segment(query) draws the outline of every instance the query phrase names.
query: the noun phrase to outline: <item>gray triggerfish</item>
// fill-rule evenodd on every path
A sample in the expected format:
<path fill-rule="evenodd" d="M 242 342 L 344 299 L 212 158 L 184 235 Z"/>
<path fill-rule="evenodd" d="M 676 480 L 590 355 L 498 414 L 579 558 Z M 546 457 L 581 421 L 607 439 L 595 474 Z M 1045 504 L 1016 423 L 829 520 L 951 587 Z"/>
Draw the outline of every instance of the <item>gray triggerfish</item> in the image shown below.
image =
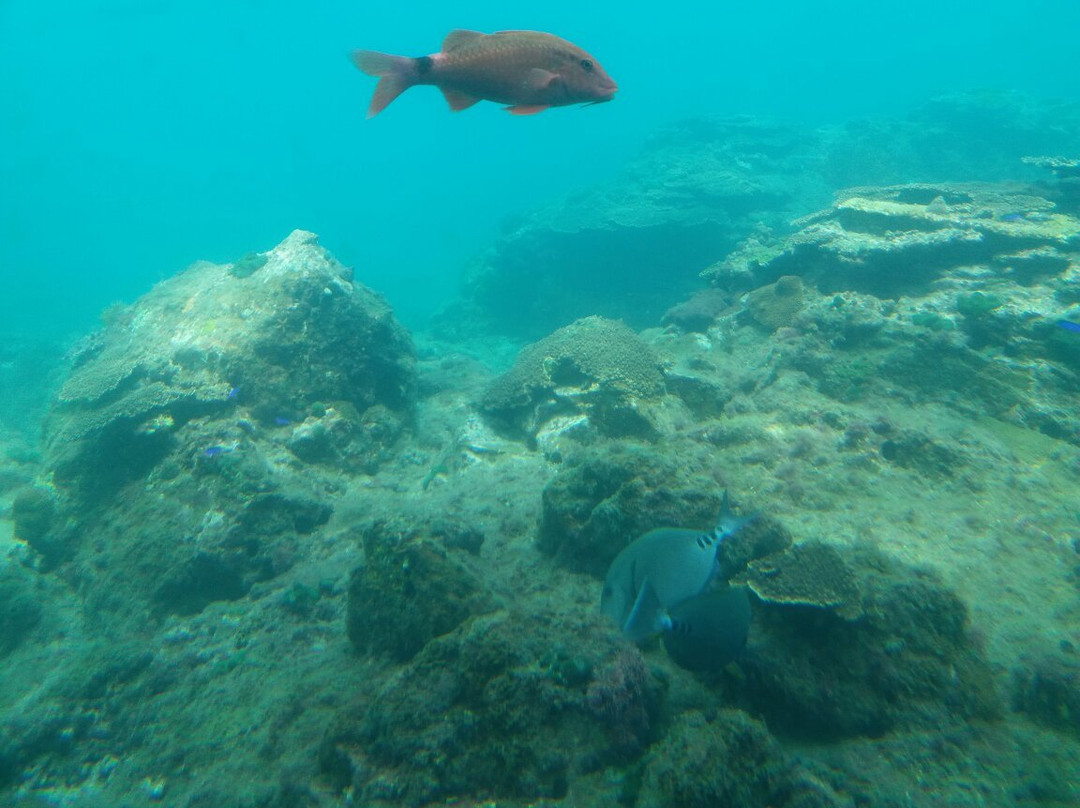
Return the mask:
<path fill-rule="evenodd" d="M 720 544 L 752 520 L 755 516 L 735 517 L 725 490 L 721 514 L 716 527 L 710 532 L 679 528 L 662 528 L 649 531 L 623 549 L 612 563 L 607 573 L 601 598 L 601 608 L 620 628 L 629 639 L 638 642 L 661 633 L 682 651 L 695 643 L 702 649 L 735 649 L 722 655 L 733 657 L 744 644 L 749 621 L 749 605 L 743 590 L 729 588 L 718 580 L 719 566 L 717 555 Z M 682 665 L 676 652 L 671 656 Z"/>
<path fill-rule="evenodd" d="M 662 634 L 664 646 L 670 657 L 683 668 L 698 671 L 717 671 L 735 659 L 746 645 L 751 615 L 749 598 L 745 587 L 721 585 L 677 605 L 670 610 L 671 627 Z"/>

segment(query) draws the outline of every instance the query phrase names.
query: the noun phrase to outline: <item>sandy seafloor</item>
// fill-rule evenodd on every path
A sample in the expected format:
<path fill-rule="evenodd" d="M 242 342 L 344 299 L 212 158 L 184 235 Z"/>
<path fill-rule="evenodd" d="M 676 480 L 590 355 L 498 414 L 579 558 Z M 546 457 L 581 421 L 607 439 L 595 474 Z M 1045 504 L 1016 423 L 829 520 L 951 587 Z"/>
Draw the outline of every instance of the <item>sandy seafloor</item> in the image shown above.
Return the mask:
<path fill-rule="evenodd" d="M 1075 715 L 1080 627 L 1080 449 L 1076 434 L 1048 435 L 1005 407 L 969 378 L 958 390 L 923 364 L 906 375 L 873 371 L 856 394 L 823 383 L 800 356 L 849 363 L 864 353 L 871 369 L 919 347 L 923 363 L 939 339 L 963 339 L 964 320 L 947 308 L 976 274 L 967 265 L 951 279 L 961 287 L 930 283 L 903 296 L 903 315 L 884 315 L 880 340 L 843 346 L 827 295 L 808 287 L 802 312 L 779 330 L 746 320 L 746 298 L 736 295 L 711 327 L 691 331 L 655 323 L 634 330 L 669 373 L 669 393 L 652 405 L 653 430 L 612 436 L 597 422 L 562 432 L 553 426 L 536 443 L 499 433 L 481 413 L 485 392 L 523 341 L 475 334 L 461 340 L 417 330 L 413 413 L 406 423 L 380 421 L 390 434 L 369 463 L 349 454 L 309 454 L 299 429 L 333 428 L 324 403 L 285 418 L 243 397 L 226 409 L 153 422 L 176 439 L 162 466 L 123 482 L 80 510 L 64 503 L 65 487 L 88 484 L 57 459 L 56 435 L 76 398 L 63 399 L 39 450 L 36 429 L 59 385 L 21 386 L 26 416 L 1 446 L 0 556 L 25 573 L 42 612 L 4 650 L 0 802 L 20 806 L 605 805 L 662 805 L 663 779 L 648 774 L 667 732 L 685 714 L 714 714 L 739 703 L 738 661 L 721 684 L 680 670 L 654 645 L 643 652 L 653 681 L 664 683 L 652 739 L 641 749 L 572 770 L 563 786 L 475 782 L 463 791 L 448 773 L 464 747 L 438 747 L 429 737 L 445 694 L 408 691 L 439 652 L 474 641 L 492 615 L 512 614 L 520 633 L 541 639 L 565 632 L 566 644 L 595 641 L 599 577 L 565 568 L 536 547 L 546 488 L 580 456 L 620 445 L 664 458 L 675 469 L 667 478 L 715 500 L 726 487 L 743 512 L 758 511 L 785 527 L 797 544 L 819 540 L 838 547 L 871 547 L 913 568 L 933 569 L 968 609 L 971 645 L 989 666 L 999 698 L 998 713 L 932 726 L 909 716 L 884 733 L 775 732 L 782 755 L 812 767 L 805 805 L 1080 805 L 1080 716 Z M 351 573 L 376 563 L 360 537 L 378 520 L 394 520 L 420 535 L 447 517 L 484 535 L 480 554 L 458 561 L 488 600 L 412 656 L 384 652 L 394 645 L 374 627 L 374 650 L 355 647 L 345 632 Z M 303 530 L 260 524 L 249 553 L 268 565 L 242 569 L 242 587 L 175 610 L 161 600 L 181 543 L 214 541 L 202 512 L 228 524 L 235 508 L 271 489 L 291 509 L 316 503 L 333 510 Z M 411 697 L 421 705 L 413 759 L 357 747 L 345 779 L 326 740 L 355 724 L 372 733 L 373 715 Z M 1033 299 L 1066 301 L 1054 309 L 1000 303 L 996 315 L 1012 338 L 1035 317 L 1068 316 L 1067 289 L 1078 281 L 1076 238 L 1055 247 L 1065 264 L 1023 288 Z M 60 547 L 13 538 L 12 499 L 27 485 L 60 492 L 59 512 L 77 524 L 76 539 L 53 525 Z M 1076 364 L 1029 357 L 1028 371 L 1054 378 L 1058 424 L 1076 423 L 1061 401 L 1076 403 Z M 260 460 L 256 494 L 235 494 L 219 473 L 251 447 Z M 676 373 L 721 390 L 722 407 L 696 411 L 671 392 Z M 977 380 L 999 364 L 1020 366 L 1013 344 L 978 346 Z M 525 710 L 517 730 L 573 746 L 573 739 Z M 943 312 L 959 324 L 955 334 L 911 324 L 910 311 Z M 720 788 L 667 803 L 708 806 L 718 793 L 749 806 Z M 883 449 L 882 434 L 914 450 L 895 463 Z M 1017 682 L 1041 678 L 1046 686 L 1025 704 Z M 646 784 L 637 804 L 624 785 L 636 769 Z M 82 461 L 87 475 L 104 474 L 109 457 Z M 1045 388 L 1014 391 L 1034 411 Z M 182 312 L 202 316 L 194 292 Z M 522 739 L 510 732 L 498 742 L 511 748 Z M 514 669 L 523 681 L 541 664 Z M 487 710 L 512 709 L 495 698 Z M 587 401 L 588 387 L 567 397 Z"/>

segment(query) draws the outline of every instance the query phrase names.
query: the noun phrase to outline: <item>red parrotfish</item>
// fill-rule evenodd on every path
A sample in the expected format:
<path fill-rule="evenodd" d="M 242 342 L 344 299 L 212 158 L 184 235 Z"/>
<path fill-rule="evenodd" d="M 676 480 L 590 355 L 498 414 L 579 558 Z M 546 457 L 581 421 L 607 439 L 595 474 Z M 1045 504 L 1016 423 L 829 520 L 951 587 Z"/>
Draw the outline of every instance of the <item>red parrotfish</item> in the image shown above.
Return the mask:
<path fill-rule="evenodd" d="M 368 110 L 367 118 L 375 116 L 405 90 L 415 85 L 433 85 L 440 88 L 454 112 L 465 109 L 483 99 L 505 104 L 512 114 L 525 115 L 537 113 L 553 106 L 610 101 L 617 90 L 617 85 L 591 55 L 568 41 L 547 33 L 531 31 L 501 31 L 491 34 L 459 29 L 449 32 L 439 53 L 413 58 L 363 50 L 353 51 L 352 58 L 356 66 L 367 74 L 380 77 Z"/>

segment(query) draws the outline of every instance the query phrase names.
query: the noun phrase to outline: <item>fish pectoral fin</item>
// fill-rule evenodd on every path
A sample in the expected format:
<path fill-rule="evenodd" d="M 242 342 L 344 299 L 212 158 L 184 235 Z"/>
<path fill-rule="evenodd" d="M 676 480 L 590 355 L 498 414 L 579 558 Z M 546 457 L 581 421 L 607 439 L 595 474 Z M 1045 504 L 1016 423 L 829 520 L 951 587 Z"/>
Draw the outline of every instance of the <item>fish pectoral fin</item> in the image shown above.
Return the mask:
<path fill-rule="evenodd" d="M 505 107 L 504 109 L 514 115 L 532 115 L 543 111 L 547 109 L 550 105 L 514 105 L 516 106 Z"/>
<path fill-rule="evenodd" d="M 623 633 L 634 642 L 640 642 L 664 630 L 670 621 L 660 602 L 655 590 L 647 580 L 644 580 L 629 614 L 623 626 Z"/>
<path fill-rule="evenodd" d="M 524 83 L 526 88 L 533 91 L 539 91 L 547 89 L 554 83 L 562 79 L 559 75 L 551 71 L 540 68 L 532 68 L 527 71 Z"/>
<path fill-rule="evenodd" d="M 449 105 L 453 111 L 461 111 L 475 104 L 481 99 L 458 90 L 444 88 L 440 88 Z"/>
<path fill-rule="evenodd" d="M 447 34 L 442 43 L 442 51 L 446 53 L 475 41 L 479 38 L 486 35 L 481 32 L 465 29 L 454 29 Z"/>

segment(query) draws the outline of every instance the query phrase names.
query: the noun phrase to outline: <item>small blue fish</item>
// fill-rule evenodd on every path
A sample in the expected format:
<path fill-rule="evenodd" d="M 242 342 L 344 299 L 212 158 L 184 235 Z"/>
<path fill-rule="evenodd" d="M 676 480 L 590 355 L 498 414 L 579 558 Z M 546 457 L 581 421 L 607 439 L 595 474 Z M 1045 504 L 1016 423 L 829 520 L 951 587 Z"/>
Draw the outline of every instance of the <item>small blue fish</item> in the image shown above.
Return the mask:
<path fill-rule="evenodd" d="M 214 445 L 204 449 L 199 453 L 203 457 L 212 460 L 235 451 L 239 444 L 235 442 L 229 445 Z"/>
<path fill-rule="evenodd" d="M 1058 326 L 1066 330 L 1078 333 L 1080 333 L 1080 323 L 1065 320 L 1058 321 Z"/>
<path fill-rule="evenodd" d="M 227 395 L 227 400 L 235 400 L 240 392 L 240 387 L 232 387 Z"/>
<path fill-rule="evenodd" d="M 1025 220 L 1025 216 L 1021 213 L 1007 213 L 1009 214 L 1004 214 L 999 217 L 999 220 L 1005 222 L 1016 222 Z"/>
<path fill-rule="evenodd" d="M 278 426 L 286 426 L 291 424 L 292 422 L 290 419 L 283 416 L 278 416 L 274 418 L 274 424 Z"/>

